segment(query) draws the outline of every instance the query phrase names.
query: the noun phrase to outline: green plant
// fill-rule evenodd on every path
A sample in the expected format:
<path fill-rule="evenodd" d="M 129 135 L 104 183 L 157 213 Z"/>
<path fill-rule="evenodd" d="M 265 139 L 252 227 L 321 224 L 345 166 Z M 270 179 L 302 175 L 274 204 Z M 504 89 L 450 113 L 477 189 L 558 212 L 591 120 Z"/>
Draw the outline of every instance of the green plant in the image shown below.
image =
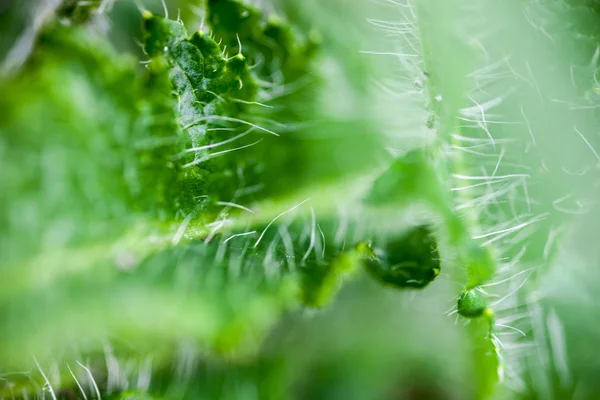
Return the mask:
<path fill-rule="evenodd" d="M 594 356 L 598 255 L 593 237 L 597 220 L 598 114 L 600 92 L 596 74 L 599 55 L 598 3 L 542 0 L 367 2 L 273 0 L 259 5 L 239 0 L 210 0 L 168 10 L 166 4 L 114 4 L 110 1 L 50 1 L 6 54 L 0 88 L 0 123 L 0 374 L 2 397 L 99 398 L 268 398 L 595 399 L 600 391 L 594 376 L 600 367 Z M 134 23 L 141 27 L 138 50 L 129 45 Z M 2 22 L 19 13 L 16 5 L 0 16 Z M 12 37 L 22 21 L 6 29 Z"/>

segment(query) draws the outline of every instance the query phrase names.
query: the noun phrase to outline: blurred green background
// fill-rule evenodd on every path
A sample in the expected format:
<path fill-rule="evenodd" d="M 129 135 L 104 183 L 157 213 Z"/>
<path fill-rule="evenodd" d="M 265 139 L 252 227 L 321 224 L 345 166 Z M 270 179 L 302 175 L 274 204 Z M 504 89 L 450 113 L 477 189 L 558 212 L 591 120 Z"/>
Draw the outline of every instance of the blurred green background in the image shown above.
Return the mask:
<path fill-rule="evenodd" d="M 599 1 L 527 0 L 488 1 L 294 0 L 127 1 L 16 0 L 0 2 L 0 396 L 4 398 L 241 399 L 600 399 L 596 346 L 600 308 L 597 303 L 599 255 L 596 247 L 600 89 L 597 74 L 600 51 Z M 401 238 L 423 223 L 432 224 L 442 273 L 421 290 L 385 285 L 364 270 L 364 246 L 374 250 L 378 262 L 422 251 L 420 242 L 407 250 Z M 212 78 L 202 81 L 201 95 L 177 88 L 175 76 L 182 71 L 191 81 L 200 64 L 205 78 L 212 62 L 221 66 L 214 85 L 236 83 L 219 94 L 208 91 Z M 459 317 L 456 303 L 462 290 L 480 290 L 494 319 Z M 191 35 L 199 30 L 219 44 L 216 52 L 184 60 L 180 21 Z M 198 143 L 184 123 L 188 110 L 201 121 L 204 136 Z M 249 75 L 230 75 L 240 46 Z M 147 54 L 150 42 L 165 43 L 164 55 Z M 143 15 L 143 10 L 178 21 L 172 24 Z"/>

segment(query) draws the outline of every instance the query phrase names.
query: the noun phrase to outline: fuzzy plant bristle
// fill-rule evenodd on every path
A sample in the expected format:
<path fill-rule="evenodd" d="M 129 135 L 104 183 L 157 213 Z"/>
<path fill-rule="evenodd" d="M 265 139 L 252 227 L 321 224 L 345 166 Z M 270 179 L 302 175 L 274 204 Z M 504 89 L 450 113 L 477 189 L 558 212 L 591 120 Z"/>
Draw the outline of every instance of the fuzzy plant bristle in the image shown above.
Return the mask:
<path fill-rule="evenodd" d="M 464 287 L 454 312 L 466 318 L 481 318 L 491 321 L 489 332 L 475 329 L 476 335 L 491 341 L 496 357 L 498 387 L 485 389 L 490 393 L 540 398 L 560 398 L 576 391 L 575 386 L 553 383 L 553 368 L 569 370 L 561 321 L 551 309 L 546 309 L 535 294 L 574 218 L 592 207 L 596 167 L 598 160 L 591 128 L 596 125 L 595 99 L 588 95 L 596 69 L 598 49 L 597 34 L 578 26 L 572 5 L 539 1 L 509 2 L 505 4 L 449 2 L 435 6 L 431 1 L 397 4 L 395 19 L 372 21 L 375 27 L 395 38 L 396 46 L 403 50 L 391 54 L 400 59 L 404 82 L 418 82 L 423 95 L 422 102 L 430 114 L 425 127 L 435 130 L 438 138 L 423 151 L 428 153 L 415 169 L 423 171 L 437 164 L 439 179 L 421 177 L 418 187 L 426 188 L 424 199 L 440 217 L 448 232 L 449 257 L 463 272 Z M 577 60 L 585 60 L 587 53 L 588 81 L 576 82 Z M 556 351 L 564 357 L 560 366 L 548 361 Z M 564 27 L 555 22 L 561 10 L 568 16 Z M 412 185 L 402 187 L 406 193 L 421 192 Z M 544 365 L 544 372 L 531 370 L 536 362 Z M 437 205 L 441 197 L 444 203 L 441 211 Z M 560 60 L 553 57 L 556 53 L 564 55 Z M 575 42 L 581 47 L 575 49 L 569 44 Z"/>

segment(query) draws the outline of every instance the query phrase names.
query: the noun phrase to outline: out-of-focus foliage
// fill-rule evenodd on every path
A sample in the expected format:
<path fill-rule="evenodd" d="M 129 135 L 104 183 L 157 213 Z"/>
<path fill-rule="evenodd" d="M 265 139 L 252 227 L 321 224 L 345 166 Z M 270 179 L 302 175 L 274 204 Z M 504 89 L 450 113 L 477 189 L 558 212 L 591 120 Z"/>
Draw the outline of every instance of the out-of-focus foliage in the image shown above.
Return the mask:
<path fill-rule="evenodd" d="M 600 282 L 594 232 L 598 222 L 599 109 L 600 9 L 598 1 L 473 1 L 221 0 L 161 2 L 27 0 L 0 3 L 0 373 L 0 394 L 3 398 L 216 399 L 505 399 L 597 399 L 600 395 L 594 349 L 599 309 L 594 298 Z"/>

